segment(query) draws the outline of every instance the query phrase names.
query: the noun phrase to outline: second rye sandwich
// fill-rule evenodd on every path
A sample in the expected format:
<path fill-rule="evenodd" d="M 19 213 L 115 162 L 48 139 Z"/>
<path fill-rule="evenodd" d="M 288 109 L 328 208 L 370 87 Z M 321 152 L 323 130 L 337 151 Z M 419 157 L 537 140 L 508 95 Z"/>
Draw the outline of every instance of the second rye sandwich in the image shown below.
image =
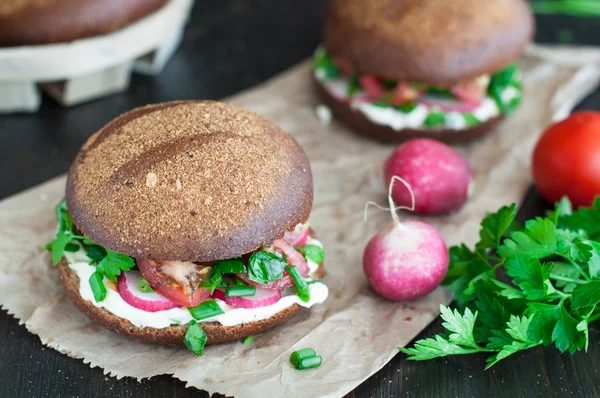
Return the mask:
<path fill-rule="evenodd" d="M 325 20 L 322 45 L 315 54 L 314 75 L 319 93 L 334 115 L 360 133 L 382 141 L 398 142 L 417 137 L 428 137 L 451 143 L 465 142 L 485 133 L 517 108 L 522 98 L 521 75 L 515 61 L 522 53 L 532 37 L 534 28 L 533 18 L 526 0 L 337 0 L 332 2 Z"/>
<path fill-rule="evenodd" d="M 48 245 L 71 300 L 86 315 L 110 330 L 143 340 L 168 345 L 185 345 L 199 356 L 205 345 L 244 338 L 271 328 L 287 320 L 303 307 L 308 308 L 327 299 L 328 289 L 321 280 L 324 271 L 322 246 L 308 224 L 313 196 L 312 174 L 307 156 L 295 140 L 269 120 L 252 112 L 229 104 L 208 101 L 192 102 L 163 103 L 136 109 L 117 118 L 91 137 L 78 154 L 68 174 L 66 198 L 56 209 L 59 226 L 56 239 Z"/>

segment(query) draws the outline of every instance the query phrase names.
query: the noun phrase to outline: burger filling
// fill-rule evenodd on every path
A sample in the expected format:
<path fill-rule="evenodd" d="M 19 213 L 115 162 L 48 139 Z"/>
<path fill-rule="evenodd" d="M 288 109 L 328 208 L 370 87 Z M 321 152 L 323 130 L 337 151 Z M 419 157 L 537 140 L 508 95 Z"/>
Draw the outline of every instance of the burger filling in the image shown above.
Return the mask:
<path fill-rule="evenodd" d="M 439 87 L 417 82 L 397 81 L 385 79 L 373 75 L 361 74 L 345 59 L 334 57 L 321 46 L 314 54 L 314 74 L 328 92 L 339 101 L 349 104 L 352 108 L 361 112 L 373 123 L 390 127 L 397 131 L 406 128 L 460 130 L 478 125 L 502 114 L 509 115 L 517 108 L 522 99 L 521 74 L 515 63 L 493 75 L 483 75 L 473 80 L 461 82 L 451 87 Z"/>
<path fill-rule="evenodd" d="M 310 236 L 309 224 L 300 224 L 292 231 L 287 232 L 284 237 L 243 256 L 204 263 L 173 261 L 156 261 L 140 258 L 135 259 L 109 250 L 98 245 L 78 233 L 71 220 L 64 201 L 57 206 L 56 212 L 59 225 L 56 238 L 45 247 L 51 252 L 55 264 L 65 257 L 71 270 L 75 272 L 80 279 L 79 293 L 83 298 L 123 319 L 130 321 L 134 326 L 160 328 L 176 325 L 190 324 L 185 340 L 187 347 L 197 354 L 201 354 L 206 337 L 200 325 L 204 322 L 218 322 L 225 326 L 232 326 L 267 319 L 295 304 L 308 308 L 315 304 L 321 303 L 327 298 L 328 290 L 324 283 L 315 277 L 324 257 L 322 243 Z"/>

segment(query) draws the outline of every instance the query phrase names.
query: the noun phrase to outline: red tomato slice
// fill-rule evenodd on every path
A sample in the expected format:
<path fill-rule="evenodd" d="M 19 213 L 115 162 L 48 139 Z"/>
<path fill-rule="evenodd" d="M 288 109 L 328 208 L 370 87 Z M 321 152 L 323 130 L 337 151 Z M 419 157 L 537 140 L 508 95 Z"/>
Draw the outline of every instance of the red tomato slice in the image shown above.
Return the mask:
<path fill-rule="evenodd" d="M 482 95 L 478 88 L 474 86 L 464 85 L 458 85 L 449 89 L 453 95 L 460 100 L 467 103 L 475 105 L 479 105 L 482 100 Z"/>
<path fill-rule="evenodd" d="M 341 57 L 335 56 L 334 59 L 335 63 L 339 69 L 343 74 L 348 76 L 353 74 L 354 69 L 351 63 L 346 59 Z"/>
<path fill-rule="evenodd" d="M 419 90 L 413 87 L 409 84 L 405 82 L 399 82 L 395 90 L 397 92 L 390 102 L 391 105 L 399 105 L 407 103 L 412 102 L 421 97 L 425 92 L 424 90 Z"/>
<path fill-rule="evenodd" d="M 307 263 L 302 254 L 298 252 L 289 244 L 284 239 L 280 239 L 273 242 L 272 247 L 284 254 L 288 261 L 288 265 L 295 265 L 302 276 L 306 276 L 309 274 L 310 270 Z M 265 284 L 261 284 L 251 280 L 249 280 L 247 274 L 237 274 L 236 276 L 248 284 L 254 286 L 269 289 L 274 289 L 281 290 L 294 285 L 294 283 L 286 270 L 282 278 L 282 279 Z"/>
<path fill-rule="evenodd" d="M 385 88 L 381 83 L 375 76 L 371 75 L 362 75 L 359 79 L 361 86 L 367 94 L 374 99 L 377 99 L 381 97 L 385 94 Z"/>
<path fill-rule="evenodd" d="M 193 289 L 183 286 L 167 275 L 159 271 L 160 267 L 160 263 L 152 260 L 144 259 L 137 259 L 136 261 L 142 275 L 156 292 L 173 302 L 181 306 L 192 307 L 210 299 L 210 290 L 197 288 Z"/>

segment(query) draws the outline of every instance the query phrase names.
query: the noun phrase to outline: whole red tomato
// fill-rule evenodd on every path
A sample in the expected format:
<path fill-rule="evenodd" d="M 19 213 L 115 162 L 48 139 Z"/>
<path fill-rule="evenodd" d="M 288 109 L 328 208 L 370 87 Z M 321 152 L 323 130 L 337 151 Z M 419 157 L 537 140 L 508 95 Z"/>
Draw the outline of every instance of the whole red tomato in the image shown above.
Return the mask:
<path fill-rule="evenodd" d="M 553 203 L 559 200 L 565 195 L 570 199 L 574 206 L 587 206 L 591 205 L 595 197 L 600 195 L 600 112 L 585 111 L 574 113 L 566 119 L 548 127 L 537 143 L 533 156 L 533 175 L 536 186 L 542 197 Z"/>

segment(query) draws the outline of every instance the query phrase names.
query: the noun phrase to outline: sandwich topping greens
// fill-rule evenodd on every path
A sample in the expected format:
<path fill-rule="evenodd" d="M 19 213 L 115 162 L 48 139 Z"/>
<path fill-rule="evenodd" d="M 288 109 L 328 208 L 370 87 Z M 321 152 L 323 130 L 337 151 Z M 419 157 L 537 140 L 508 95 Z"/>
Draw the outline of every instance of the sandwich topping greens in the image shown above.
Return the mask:
<path fill-rule="evenodd" d="M 58 227 L 56 238 L 45 247 L 51 253 L 55 266 L 65 256 L 70 268 L 80 279 L 80 294 L 83 298 L 121 318 L 129 320 L 136 327 L 162 328 L 177 325 L 190 324 L 186 338 L 186 345 L 197 354 L 202 353 L 202 334 L 200 324 L 204 322 L 219 322 L 226 327 L 266 319 L 295 304 L 308 308 L 317 303 L 321 303 L 327 298 L 328 290 L 324 283 L 313 278 L 324 257 L 321 243 L 310 236 L 309 224 L 301 224 L 270 245 L 236 258 L 203 263 L 172 261 L 159 262 L 147 259 L 137 259 L 103 248 L 78 233 L 71 219 L 64 199 L 56 208 Z"/>
<path fill-rule="evenodd" d="M 359 74 L 347 60 L 331 56 L 324 47 L 319 47 L 314 54 L 314 74 L 329 93 L 340 101 L 350 104 L 352 108 L 360 111 L 374 123 L 388 126 L 398 131 L 405 128 L 420 128 L 460 130 L 481 124 L 501 114 L 509 115 L 517 108 L 522 99 L 521 74 L 516 64 L 512 64 L 492 76 L 484 75 L 470 81 L 462 82 L 451 87 L 437 87 L 415 82 L 396 81 L 383 79 L 373 75 Z"/>

